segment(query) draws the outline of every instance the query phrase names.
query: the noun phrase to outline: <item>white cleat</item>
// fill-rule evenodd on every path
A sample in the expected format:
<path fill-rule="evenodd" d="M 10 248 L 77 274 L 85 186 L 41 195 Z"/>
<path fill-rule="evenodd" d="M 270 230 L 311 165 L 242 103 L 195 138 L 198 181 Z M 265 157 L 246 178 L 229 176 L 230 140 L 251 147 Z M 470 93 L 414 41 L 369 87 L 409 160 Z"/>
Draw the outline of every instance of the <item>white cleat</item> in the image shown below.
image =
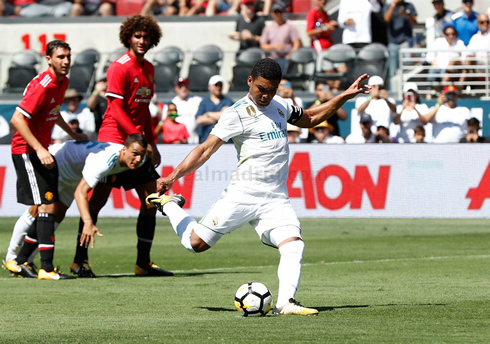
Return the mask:
<path fill-rule="evenodd" d="M 286 315 L 316 315 L 320 312 L 317 310 L 312 308 L 308 308 L 302 305 L 297 301 L 293 298 L 290 298 L 288 303 L 279 309 L 275 307 L 273 310 L 273 314 Z"/>

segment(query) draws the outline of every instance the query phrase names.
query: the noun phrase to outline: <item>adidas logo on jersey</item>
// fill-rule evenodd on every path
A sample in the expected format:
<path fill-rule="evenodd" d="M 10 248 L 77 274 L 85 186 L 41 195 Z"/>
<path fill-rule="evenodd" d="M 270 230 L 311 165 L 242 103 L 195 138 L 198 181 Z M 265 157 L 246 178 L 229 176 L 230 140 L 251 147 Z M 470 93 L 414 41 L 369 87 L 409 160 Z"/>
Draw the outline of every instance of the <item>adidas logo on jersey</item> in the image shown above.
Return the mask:
<path fill-rule="evenodd" d="M 51 104 L 56 102 L 54 98 L 53 97 L 50 103 L 51 103 Z"/>
<path fill-rule="evenodd" d="M 139 83 L 139 81 L 137 77 L 135 77 L 134 82 L 135 83 Z"/>

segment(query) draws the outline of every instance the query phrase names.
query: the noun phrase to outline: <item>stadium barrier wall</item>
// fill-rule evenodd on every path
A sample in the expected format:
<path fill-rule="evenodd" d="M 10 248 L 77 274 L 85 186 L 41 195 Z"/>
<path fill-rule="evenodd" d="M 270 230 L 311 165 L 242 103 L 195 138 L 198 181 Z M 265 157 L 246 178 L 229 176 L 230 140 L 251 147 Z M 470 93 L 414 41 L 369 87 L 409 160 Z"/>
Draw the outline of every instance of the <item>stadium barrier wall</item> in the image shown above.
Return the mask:
<path fill-rule="evenodd" d="M 290 170 L 288 187 L 292 205 L 299 217 L 325 218 L 490 218 L 490 144 L 461 144 L 439 145 L 416 144 L 394 145 L 385 144 L 375 145 L 328 145 L 296 144 L 290 146 Z M 236 167 L 236 152 L 232 144 L 223 146 L 200 170 L 186 176 L 174 184 L 173 192 L 183 194 L 187 201 L 185 207 L 189 214 L 195 217 L 203 216 L 229 182 Z M 16 173 L 10 158 L 10 146 L 0 146 L 0 153 L 4 158 L 0 164 L 0 216 L 19 216 L 26 209 L 25 205 L 18 204 L 16 198 Z M 102 217 L 134 217 L 138 215 L 139 201 L 135 191 L 113 190 L 111 197 L 101 213 Z M 157 168 L 162 175 L 168 175 L 188 153 L 194 147 L 190 145 L 159 145 L 163 164 Z M 79 216 L 75 201 L 68 211 L 67 216 Z"/>

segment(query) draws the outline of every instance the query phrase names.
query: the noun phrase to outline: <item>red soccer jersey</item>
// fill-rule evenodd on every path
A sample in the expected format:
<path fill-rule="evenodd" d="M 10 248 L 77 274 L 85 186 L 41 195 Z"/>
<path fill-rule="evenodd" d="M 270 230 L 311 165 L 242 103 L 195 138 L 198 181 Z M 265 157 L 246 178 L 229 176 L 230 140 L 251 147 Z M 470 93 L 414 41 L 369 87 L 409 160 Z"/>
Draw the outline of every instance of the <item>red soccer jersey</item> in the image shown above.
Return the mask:
<path fill-rule="evenodd" d="M 135 127 L 137 132 L 146 134 L 144 136 L 153 138 L 152 133 L 144 133 L 145 126 L 151 127 L 150 122 L 151 118 L 149 110 L 149 106 L 154 90 L 154 68 L 152 64 L 145 59 L 142 67 L 140 66 L 135 58 L 128 51 L 112 63 L 107 72 L 108 87 L 106 92 L 106 96 L 122 100 L 123 104 L 122 108 L 124 112 Z M 110 100 L 98 135 L 98 141 L 124 144 L 125 138 L 134 132 L 125 132 L 122 127 L 118 124 L 118 118 L 111 106 Z"/>
<path fill-rule="evenodd" d="M 63 101 L 65 92 L 68 87 L 69 81 L 65 76 L 60 82 L 49 70 L 47 70 L 34 78 L 27 86 L 24 92 L 23 99 L 16 109 L 25 116 L 26 123 L 34 136 L 46 149 L 51 142 L 51 133 L 59 114 Z M 27 143 L 17 131 L 12 138 L 12 154 L 34 153 L 35 152 Z"/>
<path fill-rule="evenodd" d="M 328 23 L 330 20 L 328 14 L 324 11 L 319 12 L 315 5 L 307 14 L 306 19 L 306 31 L 309 31 L 319 27 L 316 26 Z M 311 43 L 313 48 L 318 51 L 325 50 L 329 48 L 333 43 L 331 36 L 331 33 L 328 31 L 311 37 Z"/>

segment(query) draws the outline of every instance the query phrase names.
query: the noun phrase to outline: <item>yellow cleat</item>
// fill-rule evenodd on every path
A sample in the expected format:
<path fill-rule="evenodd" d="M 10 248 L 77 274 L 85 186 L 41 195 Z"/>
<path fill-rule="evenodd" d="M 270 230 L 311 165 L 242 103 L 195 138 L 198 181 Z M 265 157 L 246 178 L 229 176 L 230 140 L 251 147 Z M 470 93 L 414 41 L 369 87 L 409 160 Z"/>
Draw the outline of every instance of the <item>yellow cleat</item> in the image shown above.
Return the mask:
<path fill-rule="evenodd" d="M 180 206 L 181 207 L 183 207 L 185 203 L 185 198 L 181 195 L 159 195 L 158 193 L 154 193 L 147 196 L 146 200 L 146 204 L 148 208 L 155 207 L 164 215 L 166 216 L 166 215 L 163 210 L 163 207 L 166 203 L 173 202 Z"/>
<path fill-rule="evenodd" d="M 15 260 L 8 260 L 10 261 L 3 260 L 2 263 L 3 267 L 7 270 L 14 274 L 17 274 L 21 272 L 21 268 L 17 263 Z"/>
<path fill-rule="evenodd" d="M 38 273 L 38 279 L 41 280 L 51 280 L 70 279 L 74 279 L 77 277 L 67 275 L 62 272 L 57 268 L 56 267 L 53 271 L 49 272 L 48 272 L 44 269 L 40 269 Z"/>
<path fill-rule="evenodd" d="M 274 308 L 273 313 L 273 314 L 288 315 L 305 315 L 309 316 L 312 315 L 316 315 L 320 312 L 317 310 L 312 308 L 308 308 L 300 304 L 299 302 L 292 298 L 290 298 L 288 303 L 281 308 L 280 309 Z"/>

